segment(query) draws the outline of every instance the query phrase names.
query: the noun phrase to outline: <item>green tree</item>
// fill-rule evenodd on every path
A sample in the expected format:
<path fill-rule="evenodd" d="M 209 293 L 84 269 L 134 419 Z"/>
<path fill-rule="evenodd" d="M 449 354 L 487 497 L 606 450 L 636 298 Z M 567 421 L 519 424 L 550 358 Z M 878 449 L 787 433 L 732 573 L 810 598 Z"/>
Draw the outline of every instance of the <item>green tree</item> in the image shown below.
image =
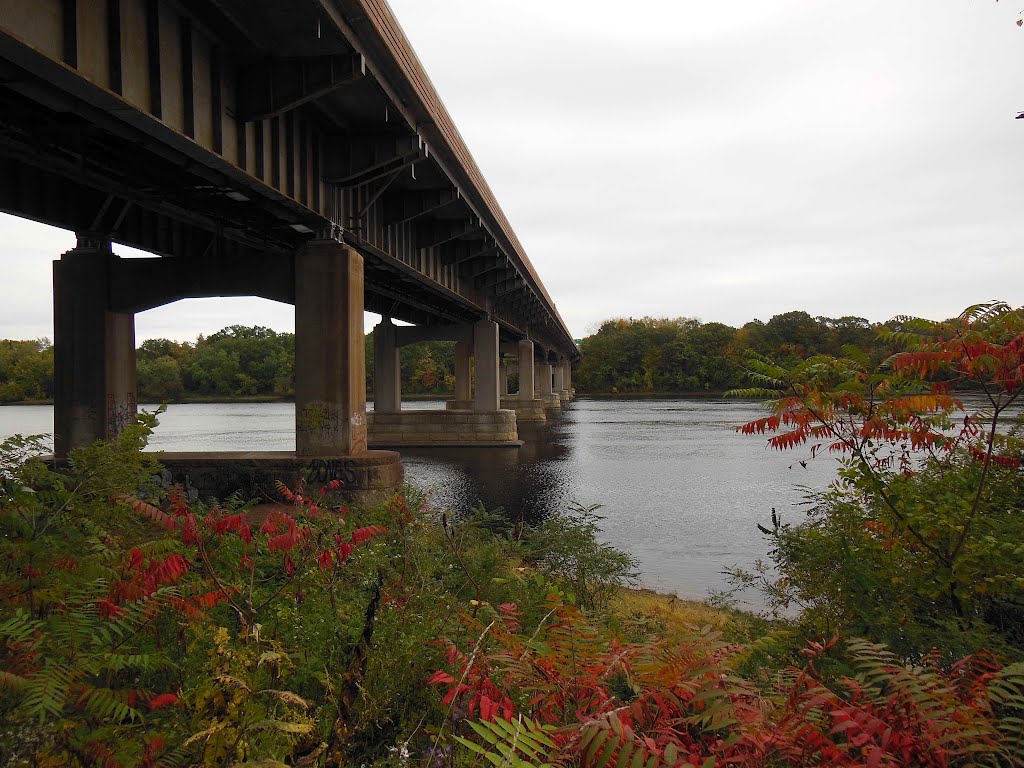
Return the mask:
<path fill-rule="evenodd" d="M 785 449 L 808 446 L 811 454 L 832 453 L 843 457 L 839 480 L 827 492 L 813 496 L 815 505 L 805 522 L 790 525 L 774 517 L 769 533 L 780 580 L 762 580 L 776 606 L 803 605 L 806 618 L 824 632 L 839 627 L 884 641 L 908 656 L 922 655 L 934 644 L 954 653 L 997 642 L 1024 648 L 1024 526 L 1024 474 L 1021 469 L 1022 446 L 1008 410 L 1019 399 L 1024 385 L 1024 313 L 996 303 L 969 307 L 955 322 L 905 321 L 900 332 L 885 332 L 884 341 L 905 348 L 880 367 L 866 354 L 848 347 L 848 357 L 814 356 L 789 368 L 757 357 L 749 362 L 750 373 L 764 387 L 735 394 L 770 394 L 772 413 L 740 428 L 747 434 L 769 433 L 771 447 Z M 953 384 L 973 385 L 983 391 L 987 406 L 972 411 L 950 393 Z M 736 574 L 746 584 L 757 582 L 757 576 Z"/>
<path fill-rule="evenodd" d="M 140 359 L 137 364 L 137 377 L 138 395 L 141 400 L 156 402 L 166 402 L 180 398 L 184 393 L 184 384 L 181 369 L 177 360 L 168 354 L 154 359 Z"/>
<path fill-rule="evenodd" d="M 0 341 L 0 401 L 13 402 L 27 399 L 36 400 L 53 398 L 54 368 L 53 349 L 48 339 L 37 340 L 21 341 L 6 340 Z"/>

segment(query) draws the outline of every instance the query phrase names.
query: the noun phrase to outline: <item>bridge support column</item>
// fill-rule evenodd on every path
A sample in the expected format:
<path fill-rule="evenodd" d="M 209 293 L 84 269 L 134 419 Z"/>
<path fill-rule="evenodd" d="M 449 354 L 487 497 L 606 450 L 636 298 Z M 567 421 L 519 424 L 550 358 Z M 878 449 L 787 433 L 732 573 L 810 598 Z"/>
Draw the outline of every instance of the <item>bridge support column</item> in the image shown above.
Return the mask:
<path fill-rule="evenodd" d="M 536 384 L 537 392 L 542 398 L 552 394 L 552 372 L 550 364 L 543 362 L 535 366 L 537 386 Z"/>
<path fill-rule="evenodd" d="M 398 343 L 410 343 L 410 339 L 445 338 L 456 341 L 455 354 L 456 399 L 448 401 L 444 410 L 409 410 L 399 413 L 374 412 L 371 416 L 371 442 L 376 446 L 443 446 L 518 447 L 522 444 L 518 437 L 516 413 L 510 408 L 503 409 L 499 396 L 499 332 L 497 324 L 487 319 L 473 325 L 457 328 L 448 327 L 434 330 L 402 326 L 398 331 Z M 471 356 L 475 358 L 476 382 L 471 386 Z"/>
<path fill-rule="evenodd" d="M 535 366 L 536 375 L 535 379 L 536 385 L 537 397 L 542 400 L 544 408 L 559 408 L 561 400 L 559 395 L 553 392 L 552 386 L 553 380 L 552 366 L 545 361 Z"/>
<path fill-rule="evenodd" d="M 222 497 L 239 490 L 245 498 L 277 498 L 277 482 L 293 487 L 301 483 L 316 488 L 337 481 L 339 492 L 353 501 L 377 502 L 402 483 L 403 470 L 399 454 L 392 451 L 368 451 L 363 321 L 363 258 L 358 252 L 335 240 L 312 240 L 294 254 L 296 438 L 296 451 L 252 451 L 164 454 L 160 459 L 175 480 L 196 487 L 201 494 Z"/>
<path fill-rule="evenodd" d="M 499 366 L 499 392 L 502 397 L 509 397 L 509 383 L 510 367 L 508 363 L 501 359 Z"/>
<path fill-rule="evenodd" d="M 363 257 L 353 249 L 334 240 L 315 240 L 304 245 L 295 255 L 295 334 L 296 452 L 303 457 L 350 455 L 367 451 L 363 317 Z"/>
<path fill-rule="evenodd" d="M 374 411 L 384 413 L 401 413 L 401 394 L 400 361 L 397 334 L 397 328 L 387 316 L 374 328 Z"/>
<path fill-rule="evenodd" d="M 571 362 L 567 359 L 563 364 L 563 388 L 566 392 L 568 396 L 568 399 L 572 399 L 573 395 L 573 391 L 571 383 Z"/>
<path fill-rule="evenodd" d="M 555 392 L 559 395 L 562 402 L 567 402 L 570 398 L 570 394 L 568 386 L 568 376 L 569 362 L 563 358 L 555 368 Z"/>
<path fill-rule="evenodd" d="M 486 318 L 477 322 L 474 327 L 474 350 L 475 368 L 474 411 L 481 413 L 500 411 L 499 364 L 500 359 L 499 344 L 499 331 L 497 323 Z"/>
<path fill-rule="evenodd" d="M 64 254 L 54 265 L 55 404 L 54 411 L 54 446 L 57 457 L 66 457 L 69 451 L 101 439 L 114 439 L 134 418 L 137 410 L 134 329 L 134 314 L 109 311 L 112 263 L 118 258 L 112 254 L 110 240 L 80 237 L 76 248 Z"/>
<path fill-rule="evenodd" d="M 466 402 L 472 400 L 471 369 L 470 361 L 471 355 L 471 347 L 469 343 L 458 341 L 455 345 L 454 359 L 455 369 L 454 373 L 455 379 L 455 385 L 454 400 L 459 403 Z"/>
<path fill-rule="evenodd" d="M 518 342 L 519 391 L 518 396 L 521 401 L 531 401 L 535 399 L 535 378 L 534 355 L 534 343 L 527 338 Z"/>
<path fill-rule="evenodd" d="M 502 397 L 502 406 L 516 411 L 517 422 L 540 421 L 546 420 L 543 402 L 535 396 L 534 346 L 532 341 L 526 339 L 518 342 L 516 349 L 518 358 L 517 369 L 519 385 L 518 394 Z"/>

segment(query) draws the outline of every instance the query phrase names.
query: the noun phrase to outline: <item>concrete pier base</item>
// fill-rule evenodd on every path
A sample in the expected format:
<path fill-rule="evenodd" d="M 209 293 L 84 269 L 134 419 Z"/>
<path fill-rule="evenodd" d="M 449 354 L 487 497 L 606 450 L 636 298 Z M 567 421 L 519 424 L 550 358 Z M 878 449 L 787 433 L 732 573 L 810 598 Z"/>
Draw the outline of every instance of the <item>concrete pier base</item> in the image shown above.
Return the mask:
<path fill-rule="evenodd" d="M 544 408 L 549 409 L 556 409 L 561 407 L 562 400 L 559 394 L 559 393 L 551 392 L 540 395 Z"/>
<path fill-rule="evenodd" d="M 520 400 L 517 395 L 502 396 L 501 402 L 502 408 L 515 411 L 517 422 L 532 421 L 546 421 L 544 405 L 538 397 L 531 400 Z"/>
<path fill-rule="evenodd" d="M 393 451 L 369 450 L 349 455 L 305 457 L 292 452 L 161 452 L 156 455 L 170 475 L 169 479 L 204 498 L 214 497 L 220 499 L 240 490 L 243 498 L 267 501 L 281 501 L 276 485 L 278 480 L 293 489 L 302 481 L 307 489 L 316 490 L 334 480 L 341 481 L 340 494 L 355 503 L 374 503 L 382 500 L 399 487 L 404 480 L 404 470 L 398 453 Z"/>
<path fill-rule="evenodd" d="M 370 413 L 369 435 L 370 443 L 375 448 L 414 446 L 484 446 L 513 447 L 521 445 L 516 425 L 516 413 L 511 410 L 499 410 L 487 413 L 474 412 L 468 409 L 453 410 L 427 410 L 396 413 Z"/>

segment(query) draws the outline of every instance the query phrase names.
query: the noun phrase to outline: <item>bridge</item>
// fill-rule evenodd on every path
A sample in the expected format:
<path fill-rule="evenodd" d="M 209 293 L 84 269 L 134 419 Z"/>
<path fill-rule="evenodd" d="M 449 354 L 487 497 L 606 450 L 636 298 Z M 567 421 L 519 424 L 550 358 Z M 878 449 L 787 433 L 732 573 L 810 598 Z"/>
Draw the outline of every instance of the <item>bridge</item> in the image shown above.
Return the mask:
<path fill-rule="evenodd" d="M 579 355 L 569 331 L 385 0 L 0 0 L 0 210 L 76 232 L 77 246 L 54 263 L 55 351 L 55 449 L 58 455 L 98 439 L 113 438 L 136 411 L 134 314 L 187 297 L 254 295 L 294 304 L 296 315 L 296 454 L 278 464 L 316 458 L 340 462 L 358 482 L 377 482 L 359 467 L 386 465 L 398 460 L 366 449 L 376 429 L 386 442 L 403 443 L 402 437 L 510 439 L 508 413 L 539 419 L 568 392 L 571 364 Z M 397 364 L 400 345 L 434 337 L 458 342 L 457 394 L 450 413 L 430 416 L 431 424 L 411 427 L 401 409 Z M 375 427 L 365 416 L 363 309 L 385 317 L 376 332 Z M 503 354 L 511 354 L 519 370 L 519 394 L 505 395 Z M 155 258 L 125 260 L 112 254 L 112 241 L 141 249 Z"/>

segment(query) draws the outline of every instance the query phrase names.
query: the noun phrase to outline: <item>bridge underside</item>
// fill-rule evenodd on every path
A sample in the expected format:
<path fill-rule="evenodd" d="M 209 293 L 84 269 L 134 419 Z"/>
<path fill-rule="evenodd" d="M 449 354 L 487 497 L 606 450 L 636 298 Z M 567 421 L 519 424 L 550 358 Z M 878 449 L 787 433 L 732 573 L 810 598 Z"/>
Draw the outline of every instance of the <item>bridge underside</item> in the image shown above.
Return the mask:
<path fill-rule="evenodd" d="M 434 329 L 475 328 L 478 393 L 474 410 L 485 413 L 501 411 L 500 346 L 528 341 L 541 363 L 565 367 L 579 356 L 570 334 L 384 0 L 117 0 L 0 0 L 0 210 L 71 230 L 79 244 L 54 264 L 56 375 L 55 431 L 57 452 L 116 434 L 135 410 L 134 313 L 189 297 L 255 295 L 296 305 L 296 443 L 299 457 L 360 456 L 367 448 L 362 319 L 363 309 Z M 122 259 L 112 255 L 111 242 L 150 251 L 154 259 Z"/>
<path fill-rule="evenodd" d="M 174 153 L 121 125 L 119 133 L 105 131 L 80 117 L 87 109 L 64 96 L 65 109 L 47 108 L 10 90 L 10 82 L 25 83 L 28 75 L 0 70 L 0 117 L 0 210 L 91 237 L 102 237 L 166 258 L 123 261 L 117 279 L 125 287 L 114 300 L 137 312 L 184 298 L 215 296 L 257 296 L 294 304 L 294 252 L 310 238 L 309 229 L 288 205 L 258 198 L 239 200 L 228 180 L 216 177 L 183 153 Z M 455 301 L 398 260 L 371 254 L 366 257 L 365 310 L 420 324 L 472 322 L 481 316 L 481 309 Z"/>

